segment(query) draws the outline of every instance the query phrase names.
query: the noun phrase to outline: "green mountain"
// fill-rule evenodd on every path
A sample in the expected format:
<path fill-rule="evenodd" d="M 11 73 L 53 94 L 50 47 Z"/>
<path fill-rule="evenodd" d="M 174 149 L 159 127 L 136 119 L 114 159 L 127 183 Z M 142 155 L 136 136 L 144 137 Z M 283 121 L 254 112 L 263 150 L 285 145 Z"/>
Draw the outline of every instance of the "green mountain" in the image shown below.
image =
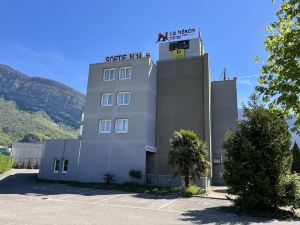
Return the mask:
<path fill-rule="evenodd" d="M 4 97 L 5 100 L 13 100 L 21 110 L 32 112 L 44 111 L 54 122 L 66 124 L 75 128 L 79 128 L 79 126 L 81 115 L 85 102 L 85 95 L 61 83 L 51 80 L 39 77 L 32 77 L 18 71 L 8 66 L 0 64 L 0 96 Z"/>
<path fill-rule="evenodd" d="M 14 101 L 7 101 L 3 98 L 0 98 L 0 145 L 6 146 L 10 145 L 14 141 L 36 142 L 47 139 L 73 138 L 77 138 L 78 131 L 71 127 L 62 124 L 58 124 L 53 121 L 45 112 L 29 112 L 23 111 L 19 109 Z"/>

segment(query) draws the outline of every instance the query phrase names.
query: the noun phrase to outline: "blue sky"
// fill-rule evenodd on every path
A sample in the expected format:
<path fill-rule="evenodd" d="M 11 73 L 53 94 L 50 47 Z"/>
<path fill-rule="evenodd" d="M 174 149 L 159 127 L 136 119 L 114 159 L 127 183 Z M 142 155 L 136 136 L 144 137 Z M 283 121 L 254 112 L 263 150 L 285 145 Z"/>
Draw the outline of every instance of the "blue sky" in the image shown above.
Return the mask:
<path fill-rule="evenodd" d="M 273 5 L 272 0 L 226 0 L 175 0 L 171 1 L 155 0 L 148 1 L 144 0 L 117 0 L 111 1 L 89 0 L 0 0 L 0 64 L 5 64 L 13 67 L 31 76 L 41 76 L 62 82 L 84 93 L 86 89 L 89 63 L 102 62 L 105 56 L 123 53 L 143 51 L 150 52 L 155 62 L 158 57 L 158 46 L 155 42 L 157 33 L 184 28 L 196 27 L 200 29 L 204 44 L 205 50 L 209 55 L 212 80 L 218 80 L 225 66 L 230 77 L 238 76 L 238 103 L 245 102 L 255 87 L 261 66 L 253 61 L 254 56 L 266 57 L 263 42 L 266 35 L 265 27 L 275 20 L 275 10 L 279 8 L 281 1 L 277 0 Z"/>

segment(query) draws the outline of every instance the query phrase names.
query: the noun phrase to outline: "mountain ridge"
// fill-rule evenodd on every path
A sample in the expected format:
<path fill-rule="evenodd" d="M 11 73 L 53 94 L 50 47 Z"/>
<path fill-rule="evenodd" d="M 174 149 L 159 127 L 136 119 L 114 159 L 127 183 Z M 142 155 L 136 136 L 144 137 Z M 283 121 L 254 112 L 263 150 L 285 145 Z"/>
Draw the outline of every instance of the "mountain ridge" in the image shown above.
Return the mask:
<path fill-rule="evenodd" d="M 43 111 L 47 113 L 53 121 L 71 126 L 75 128 L 79 127 L 81 115 L 85 102 L 85 95 L 74 89 L 66 85 L 56 81 L 36 76 L 29 76 L 7 65 L 0 64 L 0 95 L 6 100 L 13 100 L 21 110 L 33 112 Z"/>

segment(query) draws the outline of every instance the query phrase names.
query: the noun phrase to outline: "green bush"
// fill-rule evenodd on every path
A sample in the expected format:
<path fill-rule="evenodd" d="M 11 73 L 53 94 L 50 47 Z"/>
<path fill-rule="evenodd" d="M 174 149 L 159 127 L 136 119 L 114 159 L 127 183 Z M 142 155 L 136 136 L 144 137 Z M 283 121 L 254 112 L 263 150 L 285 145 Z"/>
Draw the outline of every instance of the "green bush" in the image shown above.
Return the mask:
<path fill-rule="evenodd" d="M 103 179 L 106 184 L 112 184 L 114 180 L 113 177 L 114 179 L 114 175 L 109 172 L 107 172 L 107 173 L 103 175 Z"/>
<path fill-rule="evenodd" d="M 183 194 L 193 196 L 193 195 L 197 195 L 204 194 L 205 192 L 201 187 L 194 185 L 192 185 L 188 187 L 183 189 Z"/>
<path fill-rule="evenodd" d="M 288 125 L 281 111 L 274 109 L 267 109 L 259 101 L 256 95 L 252 95 L 248 107 L 244 106 L 244 119 L 238 122 L 237 130 L 234 133 L 230 132 L 226 136 L 223 146 L 226 151 L 226 159 L 225 164 L 224 179 L 229 188 L 228 193 L 238 196 L 234 200 L 235 204 L 241 209 L 245 211 L 262 212 L 272 212 L 277 210 L 281 207 L 291 206 L 298 209 L 298 197 L 299 192 L 298 183 L 299 178 L 291 175 L 292 158 L 290 149 L 291 145 L 291 137 Z"/>
<path fill-rule="evenodd" d="M 300 207 L 300 178 L 299 174 L 290 174 L 284 178 L 285 186 L 285 192 L 284 190 L 285 195 L 283 199 L 284 199 L 285 203 L 283 204 L 292 206 L 293 209 L 296 209 Z"/>
<path fill-rule="evenodd" d="M 141 171 L 135 170 L 130 170 L 129 173 L 130 178 L 134 180 L 135 181 L 140 180 L 142 177 Z"/>
<path fill-rule="evenodd" d="M 6 172 L 7 171 L 11 169 L 12 168 L 12 164 L 13 164 L 12 158 L 11 156 L 7 156 L 3 155 L 0 154 L 0 173 Z"/>

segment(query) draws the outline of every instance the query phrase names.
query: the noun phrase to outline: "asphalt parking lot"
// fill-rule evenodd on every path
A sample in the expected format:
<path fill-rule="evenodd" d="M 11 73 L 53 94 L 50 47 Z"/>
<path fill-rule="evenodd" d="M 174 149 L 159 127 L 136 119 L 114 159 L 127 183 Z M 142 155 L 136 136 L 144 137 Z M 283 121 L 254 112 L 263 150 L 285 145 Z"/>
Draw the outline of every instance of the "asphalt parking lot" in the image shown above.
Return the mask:
<path fill-rule="evenodd" d="M 231 203 L 226 200 L 222 200 L 203 198 L 187 198 L 175 196 L 165 196 L 145 194 L 129 193 L 114 191 L 72 187 L 67 185 L 42 183 L 36 181 L 33 173 L 26 171 L 13 171 L 6 177 L 0 177 L 0 224 L 11 225 L 77 225 L 82 224 L 90 225 L 103 224 L 107 225 L 118 224 L 122 225 L 141 224 L 152 224 L 156 225 L 165 224 L 260 224 L 300 224 L 300 221 L 291 220 L 289 221 L 270 219 L 255 218 L 236 215 Z"/>

